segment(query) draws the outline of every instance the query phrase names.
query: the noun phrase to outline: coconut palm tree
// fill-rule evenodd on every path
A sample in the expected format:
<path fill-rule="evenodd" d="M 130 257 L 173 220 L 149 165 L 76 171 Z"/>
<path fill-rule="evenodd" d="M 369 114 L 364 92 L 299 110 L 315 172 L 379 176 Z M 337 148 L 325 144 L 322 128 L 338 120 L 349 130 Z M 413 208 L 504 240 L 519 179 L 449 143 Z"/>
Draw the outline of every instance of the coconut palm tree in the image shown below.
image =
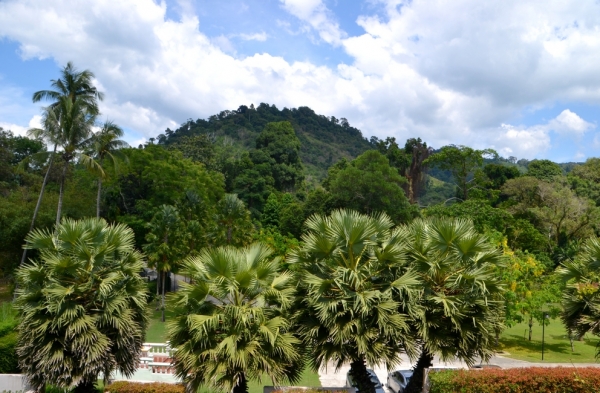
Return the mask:
<path fill-rule="evenodd" d="M 572 261 L 563 262 L 557 270 L 558 275 L 566 285 L 563 294 L 563 311 L 561 317 L 568 332 L 576 338 L 582 338 L 587 332 L 599 336 L 600 334 L 600 238 L 591 238 L 586 241 L 582 247 L 580 254 Z M 596 357 L 600 357 L 600 347 L 596 347 Z"/>
<path fill-rule="evenodd" d="M 487 362 L 494 352 L 495 335 L 502 329 L 502 320 L 504 305 L 502 297 L 503 289 L 498 268 L 504 265 L 503 253 L 483 235 L 476 232 L 471 222 L 463 219 L 434 218 L 425 220 L 415 220 L 403 229 L 408 255 L 408 261 L 412 269 L 419 274 L 422 287 L 419 301 L 423 312 L 412 323 L 415 334 L 415 341 L 420 343 L 421 354 L 405 392 L 422 392 L 423 370 L 432 365 L 433 356 L 438 355 L 443 361 L 457 358 L 471 365 L 478 359 Z"/>
<path fill-rule="evenodd" d="M 316 370 L 332 361 L 338 370 L 344 363 L 350 362 L 350 372 L 360 392 L 375 393 L 375 388 L 370 379 L 366 366 L 382 364 L 392 367 L 400 363 L 400 354 L 405 351 L 413 358 L 416 350 L 411 339 L 409 321 L 419 311 L 414 305 L 413 295 L 419 282 L 406 265 L 405 250 L 400 233 L 387 215 L 367 216 L 354 211 L 337 210 L 328 217 L 316 215 L 309 218 L 305 224 L 307 230 L 303 236 L 301 245 L 288 259 L 300 278 L 300 293 L 297 308 L 298 331 L 309 349 L 311 366 Z"/>
<path fill-rule="evenodd" d="M 49 100 L 53 102 L 49 106 L 54 109 L 60 106 L 59 101 L 66 96 L 74 103 L 77 98 L 82 102 L 82 105 L 89 114 L 95 116 L 99 115 L 98 101 L 102 101 L 104 97 L 103 93 L 98 91 L 93 85 L 94 73 L 88 70 L 79 71 L 75 68 L 72 62 L 68 62 L 66 66 L 61 71 L 61 78 L 56 80 L 51 80 L 51 86 L 55 89 L 51 90 L 42 90 L 34 93 L 32 99 L 34 103 L 43 100 Z"/>
<path fill-rule="evenodd" d="M 103 169 L 93 158 L 86 154 L 82 153 L 88 139 L 92 133 L 92 128 L 95 124 L 95 115 L 90 114 L 85 107 L 89 104 L 84 100 L 77 97 L 73 100 L 66 96 L 59 98 L 58 105 L 53 108 L 48 114 L 48 122 L 51 128 L 56 130 L 55 139 L 61 149 L 60 153 L 63 163 L 63 167 L 61 172 L 56 222 L 56 225 L 59 225 L 61 217 L 65 183 L 67 172 L 71 162 L 76 158 L 82 164 L 89 169 L 104 175 Z"/>
<path fill-rule="evenodd" d="M 148 266 L 152 268 L 156 268 L 160 275 L 159 282 L 157 282 L 157 309 L 162 308 L 162 322 L 165 322 L 165 284 L 167 273 L 173 270 L 184 256 L 186 243 L 185 234 L 185 228 L 178 211 L 175 207 L 168 205 L 162 205 L 158 210 L 148 225 L 149 233 L 145 236 L 148 243 L 144 245 L 144 250 L 148 256 Z M 159 299 L 159 283 L 162 285 L 162 294 Z"/>
<path fill-rule="evenodd" d="M 173 295 L 172 302 L 177 317 L 168 323 L 168 334 L 171 345 L 176 349 L 173 358 L 177 376 L 186 382 L 188 392 L 196 392 L 201 384 L 236 393 L 248 393 L 248 380 L 255 380 L 268 375 L 276 386 L 285 381 L 297 382 L 303 367 L 303 353 L 300 340 L 291 333 L 292 326 L 287 314 L 294 300 L 293 277 L 289 272 L 279 272 L 280 259 L 272 257 L 272 250 L 260 243 L 255 243 L 245 248 L 234 248 L 230 246 L 205 249 L 197 256 L 184 261 L 184 273 L 192 279 L 192 284 L 183 283 L 181 289 Z"/>
<path fill-rule="evenodd" d="M 217 211 L 214 218 L 216 225 L 214 237 L 213 241 L 218 245 L 224 245 L 243 246 L 249 241 L 253 226 L 250 218 L 250 214 L 243 201 L 238 198 L 237 194 L 225 194 L 224 198 L 217 203 Z"/>
<path fill-rule="evenodd" d="M 118 165 L 118 159 L 126 159 L 126 157 L 117 150 L 121 149 L 129 146 L 125 141 L 118 139 L 124 135 L 123 130 L 111 121 L 106 121 L 102 126 L 89 140 L 84 143 L 89 151 L 89 156 L 93 158 L 98 164 L 100 168 L 104 168 L 104 159 L 107 158 L 111 160 L 116 170 Z M 98 179 L 98 186 L 96 208 L 97 218 L 100 218 L 100 206 L 102 186 L 103 174 L 100 172 Z"/>
<path fill-rule="evenodd" d="M 60 115 L 55 113 L 55 110 L 59 110 L 61 98 L 67 97 L 74 103 L 76 99 L 80 100 L 88 113 L 93 116 L 99 115 L 99 111 L 97 101 L 103 99 L 104 95 L 93 86 L 93 81 L 94 75 L 90 70 L 86 70 L 79 72 L 70 61 L 61 71 L 61 78 L 56 80 L 51 80 L 51 85 L 55 90 L 42 90 L 34 93 L 32 99 L 34 103 L 43 100 L 51 100 L 52 102 L 49 107 L 44 109 L 43 120 L 42 118 L 43 129 L 33 129 L 29 131 L 30 135 L 43 138 L 49 141 L 54 147 L 53 152 L 49 157 L 48 167 L 42 185 L 30 227 L 30 231 L 33 230 L 48 179 L 53 163 L 54 158 L 58 145 L 57 134 L 61 129 L 54 124 L 49 124 L 49 118 L 60 118 Z M 27 249 L 24 249 L 21 261 L 21 265 L 25 262 Z"/>
<path fill-rule="evenodd" d="M 45 108 L 42 118 L 42 128 L 33 128 L 28 130 L 28 135 L 35 138 L 45 140 L 54 145 L 53 151 L 42 155 L 42 158 L 48 158 L 48 166 L 43 181 L 31 222 L 29 232 L 30 232 L 34 229 L 35 223 L 43 198 L 44 193 L 55 158 L 58 145 L 58 140 L 56 139 L 58 135 L 58 130 L 54 127 L 54 123 L 49 120 L 49 116 L 54 117 L 51 108 Z M 27 253 L 27 248 L 24 248 L 20 264 L 21 266 L 25 262 Z"/>
<path fill-rule="evenodd" d="M 15 304 L 21 315 L 17 352 L 20 367 L 33 387 L 40 391 L 46 383 L 65 388 L 75 387 L 75 392 L 91 392 L 101 372 L 106 380 L 116 370 L 130 377 L 136 370 L 148 321 L 146 309 L 146 285 L 138 273 L 143 267 L 143 256 L 134 249 L 134 235 L 132 230 L 122 224 L 110 225 L 101 219 L 90 218 L 78 221 L 66 219 L 54 230 L 35 230 L 26 237 L 26 248 L 39 251 L 39 258 L 17 269 L 18 288 Z"/>

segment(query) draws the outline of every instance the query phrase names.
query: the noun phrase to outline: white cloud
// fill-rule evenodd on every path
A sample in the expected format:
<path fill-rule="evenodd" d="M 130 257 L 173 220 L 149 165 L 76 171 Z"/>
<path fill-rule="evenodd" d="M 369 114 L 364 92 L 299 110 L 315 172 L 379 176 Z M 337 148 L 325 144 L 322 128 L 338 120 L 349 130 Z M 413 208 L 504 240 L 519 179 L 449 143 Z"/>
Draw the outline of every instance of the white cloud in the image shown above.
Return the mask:
<path fill-rule="evenodd" d="M 357 19 L 365 34 L 348 37 L 322 0 L 281 0 L 282 7 L 300 20 L 310 32 L 316 32 L 322 41 L 345 51 L 351 61 L 335 66 L 322 66 L 306 61 L 291 62 L 268 53 L 239 57 L 231 39 L 268 39 L 265 32 L 209 38 L 200 29 L 200 21 L 190 14 L 185 1 L 180 22 L 166 19 L 166 4 L 147 0 L 76 2 L 68 1 L 0 0 L 0 36 L 19 42 L 24 59 L 52 57 L 59 65 L 71 60 L 80 68 L 92 69 L 107 98 L 102 107 L 103 115 L 138 133 L 132 140 L 151 137 L 190 118 L 204 117 L 245 104 L 265 102 L 282 107 L 310 106 L 318 113 L 346 118 L 368 136 L 421 137 L 434 147 L 450 143 L 465 144 L 480 148 L 494 146 L 503 154 L 530 157 L 549 151 L 554 133 L 579 136 L 596 127 L 568 109 L 546 124 L 530 127 L 500 125 L 519 115 L 523 108 L 541 107 L 559 100 L 600 104 L 600 5 L 590 0 L 482 2 L 478 0 L 416 0 L 399 5 L 398 1 L 386 1 L 385 16 L 363 15 Z M 12 124 L 16 122 L 0 104 L 0 121 Z M 291 29 L 291 24 L 277 20 L 278 29 Z"/>
<path fill-rule="evenodd" d="M 268 36 L 265 32 L 261 32 L 259 33 L 247 34 L 241 33 L 243 34 L 239 34 L 239 37 L 246 41 L 259 41 L 263 42 L 266 41 Z"/>
<path fill-rule="evenodd" d="M 497 137 L 493 142 L 494 146 L 502 156 L 513 156 L 527 158 L 535 158 L 552 147 L 551 138 L 552 132 L 569 135 L 574 134 L 579 136 L 591 129 L 596 127 L 592 124 L 587 122 L 569 109 L 565 109 L 555 118 L 544 124 L 536 125 L 528 127 L 520 127 L 507 124 L 503 124 L 498 131 Z M 581 158 L 583 152 L 576 152 L 575 159 Z"/>
<path fill-rule="evenodd" d="M 547 151 L 551 146 L 550 136 L 547 130 L 544 126 L 524 127 L 517 127 L 507 124 L 502 124 L 498 131 L 499 133 L 492 146 L 497 150 L 499 154 L 506 157 L 513 156 L 520 158 L 533 158 L 541 152 Z"/>
<path fill-rule="evenodd" d="M 566 109 L 562 112 L 554 119 L 548 124 L 548 128 L 553 131 L 563 134 L 568 134 L 583 135 L 587 131 L 593 128 L 595 128 L 594 124 L 587 122 L 580 117 L 575 113 L 569 110 L 570 109 Z"/>
<path fill-rule="evenodd" d="M 32 128 L 41 128 L 41 122 L 42 118 L 41 115 L 34 115 L 30 120 L 27 127 L 21 125 L 10 123 L 4 122 L 0 122 L 0 126 L 5 130 L 9 130 L 13 132 L 14 135 L 25 136 L 27 135 L 27 131 Z"/>
<path fill-rule="evenodd" d="M 280 0 L 284 9 L 318 32 L 321 39 L 327 43 L 332 45 L 339 46 L 343 40 L 347 35 L 339 26 L 339 24 L 335 21 L 331 12 L 321 0 Z"/>

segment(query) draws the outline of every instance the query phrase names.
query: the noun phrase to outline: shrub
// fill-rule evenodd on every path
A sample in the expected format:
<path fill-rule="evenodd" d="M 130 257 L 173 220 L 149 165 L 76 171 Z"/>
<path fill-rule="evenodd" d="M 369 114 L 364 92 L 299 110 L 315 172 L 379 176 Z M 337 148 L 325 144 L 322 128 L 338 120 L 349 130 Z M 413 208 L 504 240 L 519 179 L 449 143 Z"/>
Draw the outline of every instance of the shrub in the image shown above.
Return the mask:
<path fill-rule="evenodd" d="M 111 393 L 185 393 L 184 385 L 163 383 L 154 382 L 156 383 L 138 383 L 123 381 L 117 381 L 106 387 L 104 392 Z"/>
<path fill-rule="evenodd" d="M 498 392 L 509 393 L 552 393 L 556 392 L 583 393 L 600 391 L 600 369 L 591 367 L 581 368 L 574 368 L 560 367 L 554 368 L 533 367 L 529 368 L 468 370 L 436 372 L 429 375 L 431 383 L 430 393 L 448 393 L 452 392 L 469 393 L 494 393 Z"/>
<path fill-rule="evenodd" d="M 16 352 L 16 347 L 18 339 L 18 336 L 16 332 L 12 332 L 0 338 L 0 374 L 4 374 L 19 373 L 20 371 L 18 367 L 18 358 Z"/>
<path fill-rule="evenodd" d="M 308 389 L 289 387 L 291 388 L 279 389 L 275 390 L 271 393 L 348 393 L 344 390 L 335 390 L 319 388 L 308 388 Z"/>

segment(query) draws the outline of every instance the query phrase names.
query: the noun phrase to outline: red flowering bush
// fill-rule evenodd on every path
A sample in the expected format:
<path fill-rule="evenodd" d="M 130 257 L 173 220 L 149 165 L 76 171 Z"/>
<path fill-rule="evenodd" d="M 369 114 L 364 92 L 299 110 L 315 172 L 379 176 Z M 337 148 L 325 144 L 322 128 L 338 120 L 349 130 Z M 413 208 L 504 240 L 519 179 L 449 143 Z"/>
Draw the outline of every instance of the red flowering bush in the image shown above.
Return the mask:
<path fill-rule="evenodd" d="M 588 367 L 584 368 L 562 367 L 551 368 L 537 367 L 530 368 L 500 369 L 466 370 L 436 372 L 429 374 L 431 385 L 430 393 L 559 393 L 577 393 L 600 392 L 600 368 Z"/>

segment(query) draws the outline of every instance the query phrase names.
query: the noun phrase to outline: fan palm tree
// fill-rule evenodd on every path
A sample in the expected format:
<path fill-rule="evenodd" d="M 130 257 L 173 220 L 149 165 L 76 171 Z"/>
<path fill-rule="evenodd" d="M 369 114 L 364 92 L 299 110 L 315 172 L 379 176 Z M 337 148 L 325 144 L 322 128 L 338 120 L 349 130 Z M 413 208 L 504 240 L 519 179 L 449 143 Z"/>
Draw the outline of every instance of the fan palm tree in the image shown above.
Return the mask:
<path fill-rule="evenodd" d="M 557 270 L 558 275 L 566 285 L 563 294 L 563 311 L 561 317 L 568 332 L 576 338 L 582 338 L 587 332 L 599 336 L 600 333 L 600 238 L 590 238 L 583 244 L 580 254 L 573 261 L 563 262 Z M 596 358 L 600 357 L 600 347 L 596 347 Z"/>
<path fill-rule="evenodd" d="M 126 157 L 117 150 L 121 149 L 129 146 L 125 141 L 118 139 L 124 135 L 123 130 L 111 121 L 106 121 L 102 126 L 100 130 L 93 134 L 93 135 L 86 143 L 89 150 L 89 154 L 98 164 L 100 168 L 104 168 L 104 159 L 107 158 L 111 160 L 115 168 L 117 168 L 118 162 L 118 158 L 125 159 Z M 96 208 L 97 218 L 100 218 L 100 206 L 102 186 L 103 174 L 100 172 L 98 179 L 98 186 Z"/>
<path fill-rule="evenodd" d="M 17 352 L 20 367 L 34 388 L 40 391 L 46 383 L 65 388 L 75 387 L 75 392 L 91 392 L 101 372 L 106 379 L 116 370 L 130 377 L 136 370 L 148 321 L 146 309 L 146 285 L 138 273 L 143 267 L 143 256 L 134 249 L 134 235 L 132 230 L 122 224 L 110 225 L 101 219 L 90 218 L 78 221 L 66 219 L 53 231 L 45 230 L 35 230 L 26 237 L 26 248 L 39 250 L 39 259 L 17 269 L 18 286 L 15 304 L 21 315 Z"/>
<path fill-rule="evenodd" d="M 476 232 L 471 222 L 467 220 L 446 218 L 440 219 L 435 218 L 415 221 L 403 228 L 410 266 L 419 274 L 422 284 L 420 303 L 423 311 L 413 323 L 416 341 L 420 343 L 421 353 L 405 392 L 422 392 L 423 370 L 432 365 L 433 355 L 439 355 L 443 361 L 457 358 L 471 365 L 478 359 L 488 361 L 493 352 L 495 334 L 501 330 L 504 307 L 502 296 L 503 289 L 498 268 L 504 265 L 503 253 L 484 236 Z"/>
<path fill-rule="evenodd" d="M 350 372 L 360 392 L 376 392 L 370 378 L 365 365 L 387 364 L 388 368 L 400 364 L 400 352 L 407 352 L 411 358 L 415 356 L 415 349 L 410 337 L 409 319 L 414 318 L 418 310 L 414 305 L 413 295 L 419 282 L 407 267 L 401 232 L 393 228 L 393 223 L 387 215 L 367 216 L 354 211 L 337 210 L 328 217 L 316 215 L 309 218 L 305 224 L 307 229 L 298 250 L 294 251 L 288 260 L 299 273 L 301 291 L 297 308 L 298 332 L 310 350 L 311 366 L 316 370 L 332 361 L 338 370 L 344 363 L 350 362 Z"/>
<path fill-rule="evenodd" d="M 235 393 L 248 393 L 248 380 L 258 379 L 266 375 L 277 385 L 284 381 L 297 381 L 303 368 L 303 354 L 300 341 L 291 332 L 292 325 L 287 315 L 294 298 L 293 280 L 291 273 L 279 271 L 280 259 L 272 257 L 272 252 L 266 245 L 255 243 L 247 247 L 238 249 L 228 246 L 203 250 L 198 256 L 185 260 L 184 273 L 192 279 L 192 284 L 183 283 L 181 289 L 173 295 L 172 301 L 177 317 L 168 323 L 168 334 L 171 345 L 176 349 L 173 359 L 177 376 L 185 382 L 189 392 L 196 392 L 199 386 L 206 385 Z"/>

